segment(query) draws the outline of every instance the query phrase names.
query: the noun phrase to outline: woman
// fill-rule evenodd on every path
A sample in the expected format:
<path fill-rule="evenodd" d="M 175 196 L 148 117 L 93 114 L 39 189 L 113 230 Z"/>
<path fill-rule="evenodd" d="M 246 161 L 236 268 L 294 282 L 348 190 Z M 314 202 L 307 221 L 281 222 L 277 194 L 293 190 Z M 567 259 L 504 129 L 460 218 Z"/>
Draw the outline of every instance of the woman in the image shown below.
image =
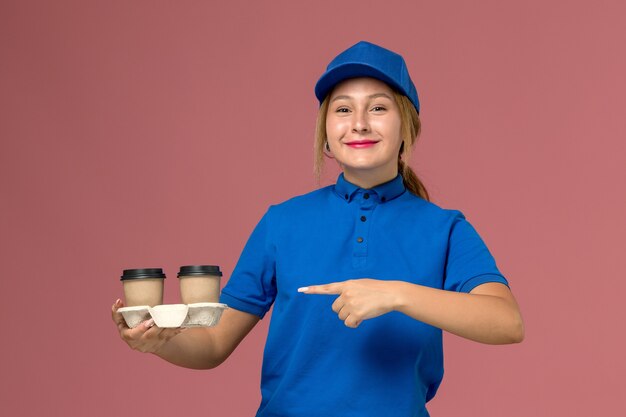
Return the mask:
<path fill-rule="evenodd" d="M 214 368 L 224 361 L 266 312 L 273 306 L 262 371 L 262 400 L 257 416 L 428 416 L 425 404 L 434 396 L 443 376 L 442 329 L 481 343 L 500 344 L 521 342 L 524 332 L 520 311 L 506 281 L 479 235 L 458 211 L 442 209 L 429 202 L 425 188 L 405 162 L 419 134 L 419 99 L 402 57 L 372 43 L 360 42 L 334 58 L 314 89 L 320 102 L 315 148 L 318 174 L 325 154 L 335 159 L 343 171 L 335 184 L 270 207 L 253 232 L 228 283 L 222 291 L 221 301 L 229 305 L 217 327 L 206 329 L 157 329 L 151 320 L 134 329 L 128 329 L 117 310 L 123 304 L 118 300 L 112 310 L 122 338 L 134 349 L 151 352 L 176 365 L 196 369 Z"/>

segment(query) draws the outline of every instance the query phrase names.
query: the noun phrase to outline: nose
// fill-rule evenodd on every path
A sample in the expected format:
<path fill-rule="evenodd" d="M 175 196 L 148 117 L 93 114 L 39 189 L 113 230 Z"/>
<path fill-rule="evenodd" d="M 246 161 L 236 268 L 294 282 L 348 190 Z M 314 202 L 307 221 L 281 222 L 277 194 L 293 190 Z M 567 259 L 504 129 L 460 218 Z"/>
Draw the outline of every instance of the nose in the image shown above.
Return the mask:
<path fill-rule="evenodd" d="M 369 132 L 370 128 L 369 124 L 369 120 L 367 111 L 359 111 L 354 113 L 353 123 L 352 130 L 355 133 L 364 133 Z"/>

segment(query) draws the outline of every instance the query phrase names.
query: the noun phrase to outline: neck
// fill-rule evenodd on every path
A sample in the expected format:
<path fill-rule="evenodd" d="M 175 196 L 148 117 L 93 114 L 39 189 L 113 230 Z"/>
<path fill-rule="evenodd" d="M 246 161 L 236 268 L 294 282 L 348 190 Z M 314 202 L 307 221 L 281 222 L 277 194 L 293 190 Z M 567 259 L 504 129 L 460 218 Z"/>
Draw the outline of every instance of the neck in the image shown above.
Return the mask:
<path fill-rule="evenodd" d="M 370 170 L 360 170 L 344 169 L 343 171 L 345 180 L 363 189 L 369 189 L 392 180 L 398 175 L 398 169 L 396 167 L 388 172 L 373 172 Z"/>

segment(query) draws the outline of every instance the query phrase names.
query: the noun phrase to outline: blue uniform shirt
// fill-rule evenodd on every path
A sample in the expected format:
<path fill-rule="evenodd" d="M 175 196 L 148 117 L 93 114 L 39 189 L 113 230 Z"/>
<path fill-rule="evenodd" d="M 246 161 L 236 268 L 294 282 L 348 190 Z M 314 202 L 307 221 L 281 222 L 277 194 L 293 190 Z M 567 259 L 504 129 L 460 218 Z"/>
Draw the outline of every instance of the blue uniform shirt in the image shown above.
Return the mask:
<path fill-rule="evenodd" d="M 335 184 L 270 207 L 253 231 L 229 280 L 222 293 L 221 300 L 232 308 L 263 317 L 273 304 L 272 316 L 264 354 L 261 385 L 262 399 L 257 417 L 368 417 L 391 417 L 428 416 L 425 405 L 435 394 L 443 375 L 442 331 L 395 311 L 363 322 L 357 329 L 347 328 L 330 308 L 336 296 L 297 293 L 299 287 L 363 278 L 404 281 L 445 290 L 468 292 L 478 285 L 488 282 L 507 283 L 481 238 L 459 211 L 443 209 L 407 191 L 400 176 L 368 191 L 346 181 L 342 173 Z"/>

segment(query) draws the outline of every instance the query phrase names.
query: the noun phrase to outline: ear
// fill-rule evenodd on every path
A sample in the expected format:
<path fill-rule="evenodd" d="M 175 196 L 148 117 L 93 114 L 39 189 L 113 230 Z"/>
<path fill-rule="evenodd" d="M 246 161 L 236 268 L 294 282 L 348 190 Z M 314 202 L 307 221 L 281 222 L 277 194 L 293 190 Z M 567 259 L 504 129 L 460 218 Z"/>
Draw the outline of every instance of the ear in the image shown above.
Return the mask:
<path fill-rule="evenodd" d="M 325 156 L 331 159 L 334 159 L 334 157 L 331 151 L 327 139 L 324 143 L 323 147 L 323 151 Z"/>

